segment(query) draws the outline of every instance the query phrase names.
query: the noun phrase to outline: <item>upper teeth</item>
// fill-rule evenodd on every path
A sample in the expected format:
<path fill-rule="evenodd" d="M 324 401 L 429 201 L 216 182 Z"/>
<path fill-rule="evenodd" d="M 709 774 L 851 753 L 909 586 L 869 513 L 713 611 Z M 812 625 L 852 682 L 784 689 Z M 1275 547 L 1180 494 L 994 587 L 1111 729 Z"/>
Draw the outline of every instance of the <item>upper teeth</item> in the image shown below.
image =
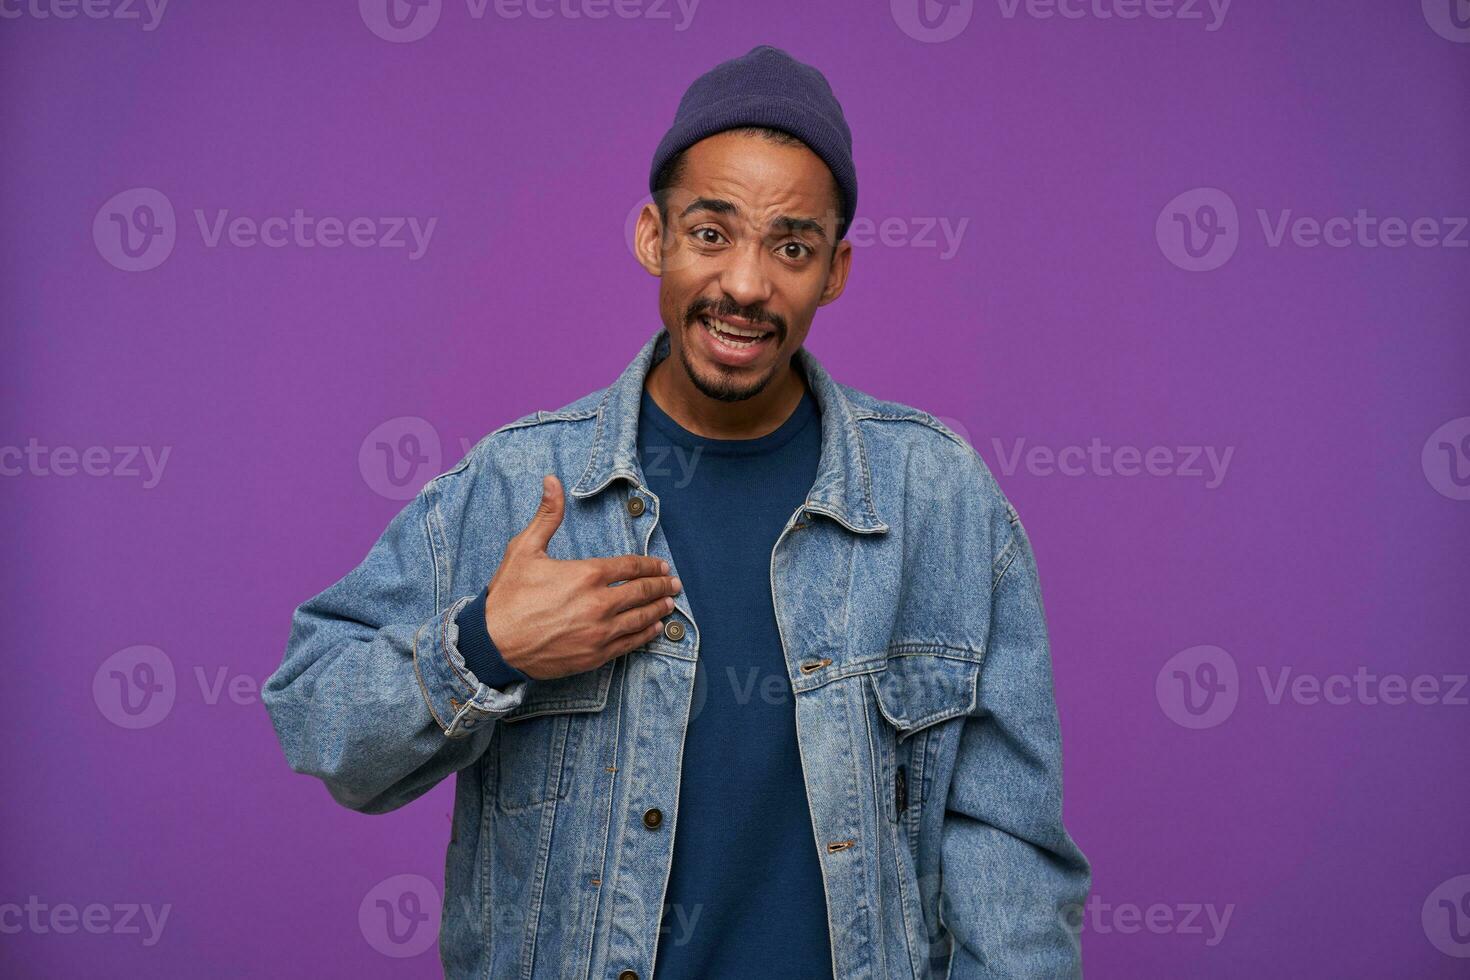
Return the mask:
<path fill-rule="evenodd" d="M 710 318 L 710 322 L 720 330 L 727 333 L 737 336 L 752 338 L 758 338 L 764 336 L 764 332 L 756 330 L 751 330 L 735 327 L 722 320 L 714 319 Z"/>

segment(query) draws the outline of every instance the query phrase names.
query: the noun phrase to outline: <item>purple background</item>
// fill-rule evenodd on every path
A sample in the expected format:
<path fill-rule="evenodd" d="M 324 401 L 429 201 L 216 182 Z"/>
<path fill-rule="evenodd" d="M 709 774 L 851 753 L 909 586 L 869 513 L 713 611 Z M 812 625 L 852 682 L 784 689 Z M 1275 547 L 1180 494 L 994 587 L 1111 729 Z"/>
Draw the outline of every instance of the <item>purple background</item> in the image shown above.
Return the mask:
<path fill-rule="evenodd" d="M 8 735 L 0 903 L 171 905 L 158 943 L 136 934 L 43 931 L 0 915 L 0 973 L 10 976 L 438 975 L 437 953 L 385 957 L 359 928 L 358 905 L 385 878 L 418 873 L 441 887 L 453 780 L 401 811 L 370 818 L 336 806 L 318 781 L 290 774 L 258 696 L 209 698 L 195 671 L 261 683 L 280 663 L 292 608 L 355 565 L 399 506 L 358 452 L 379 424 L 421 417 L 443 441 L 437 473 L 498 424 L 610 383 L 657 325 L 656 282 L 635 265 L 624 236 L 653 151 L 687 82 L 718 61 L 773 42 L 825 71 L 855 132 L 861 216 L 891 227 L 857 249 L 846 295 L 818 314 L 808 345 L 840 381 L 929 410 L 969 436 L 1023 516 L 1036 548 L 1049 617 L 1066 755 L 1067 824 L 1096 869 L 1082 940 L 1088 977 L 1450 977 L 1470 974 L 1470 943 L 1454 944 L 1431 893 L 1466 894 L 1469 706 L 1453 704 L 1273 701 L 1258 673 L 1433 675 L 1447 694 L 1467 668 L 1470 502 L 1455 498 L 1449 457 L 1425 440 L 1470 411 L 1470 248 L 1272 245 L 1257 215 L 1435 218 L 1470 215 L 1470 47 L 1430 29 L 1440 0 L 1233 4 L 1224 19 L 1046 17 L 981 1 L 958 36 L 934 44 L 904 32 L 904 5 L 703 1 L 683 31 L 677 6 L 669 18 L 473 17 L 464 0 L 444 0 L 438 25 L 411 44 L 376 37 L 352 0 L 267 5 L 174 0 L 154 29 L 123 19 L 0 18 L 0 299 L 5 447 L 108 447 L 171 452 L 156 487 L 135 476 L 55 475 L 51 463 L 5 461 L 4 614 L 10 641 L 0 704 Z M 428 249 L 207 246 L 193 215 L 289 216 L 298 207 L 311 216 L 438 218 Z M 1225 477 L 1065 475 L 1033 462 L 1003 468 L 1016 443 L 1056 449 L 1102 444 L 1232 451 Z M 176 209 L 177 243 L 156 269 L 123 272 L 92 237 L 93 222 L 115 194 L 156 188 Z M 1198 187 L 1220 188 L 1239 210 L 1237 251 L 1213 271 L 1184 271 L 1155 226 L 1170 199 Z M 155 726 L 127 731 L 92 685 L 108 656 L 140 643 L 164 650 L 177 675 L 176 703 Z M 1169 658 L 1203 644 L 1223 648 L 1238 669 L 1234 710 L 1210 728 L 1177 724 Z M 1225 932 L 1179 928 L 1193 905 L 1231 913 Z M 1167 906 L 1173 925 L 1150 931 L 1129 907 Z M 924 226 L 967 222 L 956 251 Z"/>

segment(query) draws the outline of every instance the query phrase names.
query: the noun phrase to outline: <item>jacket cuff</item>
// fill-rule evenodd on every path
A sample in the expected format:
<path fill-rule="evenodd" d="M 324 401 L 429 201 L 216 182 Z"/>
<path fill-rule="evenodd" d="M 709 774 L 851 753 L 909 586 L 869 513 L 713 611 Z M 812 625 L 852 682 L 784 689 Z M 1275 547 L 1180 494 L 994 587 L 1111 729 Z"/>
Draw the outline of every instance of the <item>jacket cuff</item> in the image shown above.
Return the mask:
<path fill-rule="evenodd" d="M 459 629 L 455 616 L 472 600 L 466 595 L 417 629 L 413 643 L 413 667 L 430 713 L 448 738 L 462 738 L 472 735 L 483 723 L 503 716 L 521 705 L 529 686 L 526 682 L 513 682 L 503 689 L 493 687 L 480 680 L 466 665 L 457 645 Z"/>
<path fill-rule="evenodd" d="M 457 645 L 467 668 L 481 681 L 490 687 L 503 689 L 514 681 L 529 680 L 529 676 L 506 662 L 490 636 L 486 624 L 486 606 L 488 591 L 487 585 L 483 591 L 460 610 L 455 619 L 459 631 Z"/>

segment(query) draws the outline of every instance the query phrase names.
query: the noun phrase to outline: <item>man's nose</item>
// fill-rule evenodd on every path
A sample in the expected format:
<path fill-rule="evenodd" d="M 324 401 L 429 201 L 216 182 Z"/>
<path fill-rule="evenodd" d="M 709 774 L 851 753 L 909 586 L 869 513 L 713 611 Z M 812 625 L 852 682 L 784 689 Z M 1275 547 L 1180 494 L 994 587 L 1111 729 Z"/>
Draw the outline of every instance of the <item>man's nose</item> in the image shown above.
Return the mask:
<path fill-rule="evenodd" d="M 771 282 L 765 265 L 763 244 L 750 241 L 728 251 L 729 258 L 720 277 L 720 283 L 723 290 L 740 308 L 762 307 L 771 298 Z"/>

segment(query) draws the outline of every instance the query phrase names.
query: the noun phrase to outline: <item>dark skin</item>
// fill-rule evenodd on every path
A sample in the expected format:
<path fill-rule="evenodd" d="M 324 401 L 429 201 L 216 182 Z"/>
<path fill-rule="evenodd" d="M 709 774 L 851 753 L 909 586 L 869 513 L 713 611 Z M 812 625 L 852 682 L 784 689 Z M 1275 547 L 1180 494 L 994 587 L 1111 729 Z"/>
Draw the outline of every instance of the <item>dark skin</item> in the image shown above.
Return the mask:
<path fill-rule="evenodd" d="M 756 135 L 725 132 L 704 139 L 688 148 L 679 185 L 669 194 L 667 226 L 652 203 L 638 217 L 634 243 L 639 264 L 660 280 L 659 314 L 670 335 L 670 355 L 652 368 L 644 385 L 658 406 L 689 431 L 711 438 L 748 439 L 771 433 L 793 413 L 807 386 L 791 360 L 806 338 L 816 309 L 840 297 L 852 259 L 850 242 L 836 240 L 838 206 L 832 176 L 823 161 L 805 146 L 775 144 Z M 488 589 L 486 627 L 505 661 L 538 680 L 592 670 L 653 640 L 682 586 L 662 561 L 641 554 L 578 560 L 551 560 L 545 548 L 564 516 L 564 493 L 557 476 L 544 476 L 541 502 L 527 527 L 511 539 Z M 713 317 L 735 326 L 772 332 L 749 364 L 730 365 L 715 356 L 700 317 Z"/>
<path fill-rule="evenodd" d="M 644 385 L 658 406 L 689 431 L 711 438 L 742 439 L 759 437 L 777 428 L 793 412 L 806 387 L 790 361 L 807 336 L 816 309 L 841 296 L 851 261 L 851 242 L 836 240 L 837 208 L 832 177 L 824 162 L 806 146 L 775 144 L 755 135 L 725 132 L 704 139 L 687 149 L 682 179 L 669 196 L 667 227 L 654 204 L 646 205 L 638 219 L 633 245 L 640 265 L 660 279 L 659 314 L 670 335 L 670 355 L 652 368 Z M 775 330 L 775 339 L 752 364 L 732 368 L 710 358 L 698 318 L 708 313 L 739 326 Z"/>

